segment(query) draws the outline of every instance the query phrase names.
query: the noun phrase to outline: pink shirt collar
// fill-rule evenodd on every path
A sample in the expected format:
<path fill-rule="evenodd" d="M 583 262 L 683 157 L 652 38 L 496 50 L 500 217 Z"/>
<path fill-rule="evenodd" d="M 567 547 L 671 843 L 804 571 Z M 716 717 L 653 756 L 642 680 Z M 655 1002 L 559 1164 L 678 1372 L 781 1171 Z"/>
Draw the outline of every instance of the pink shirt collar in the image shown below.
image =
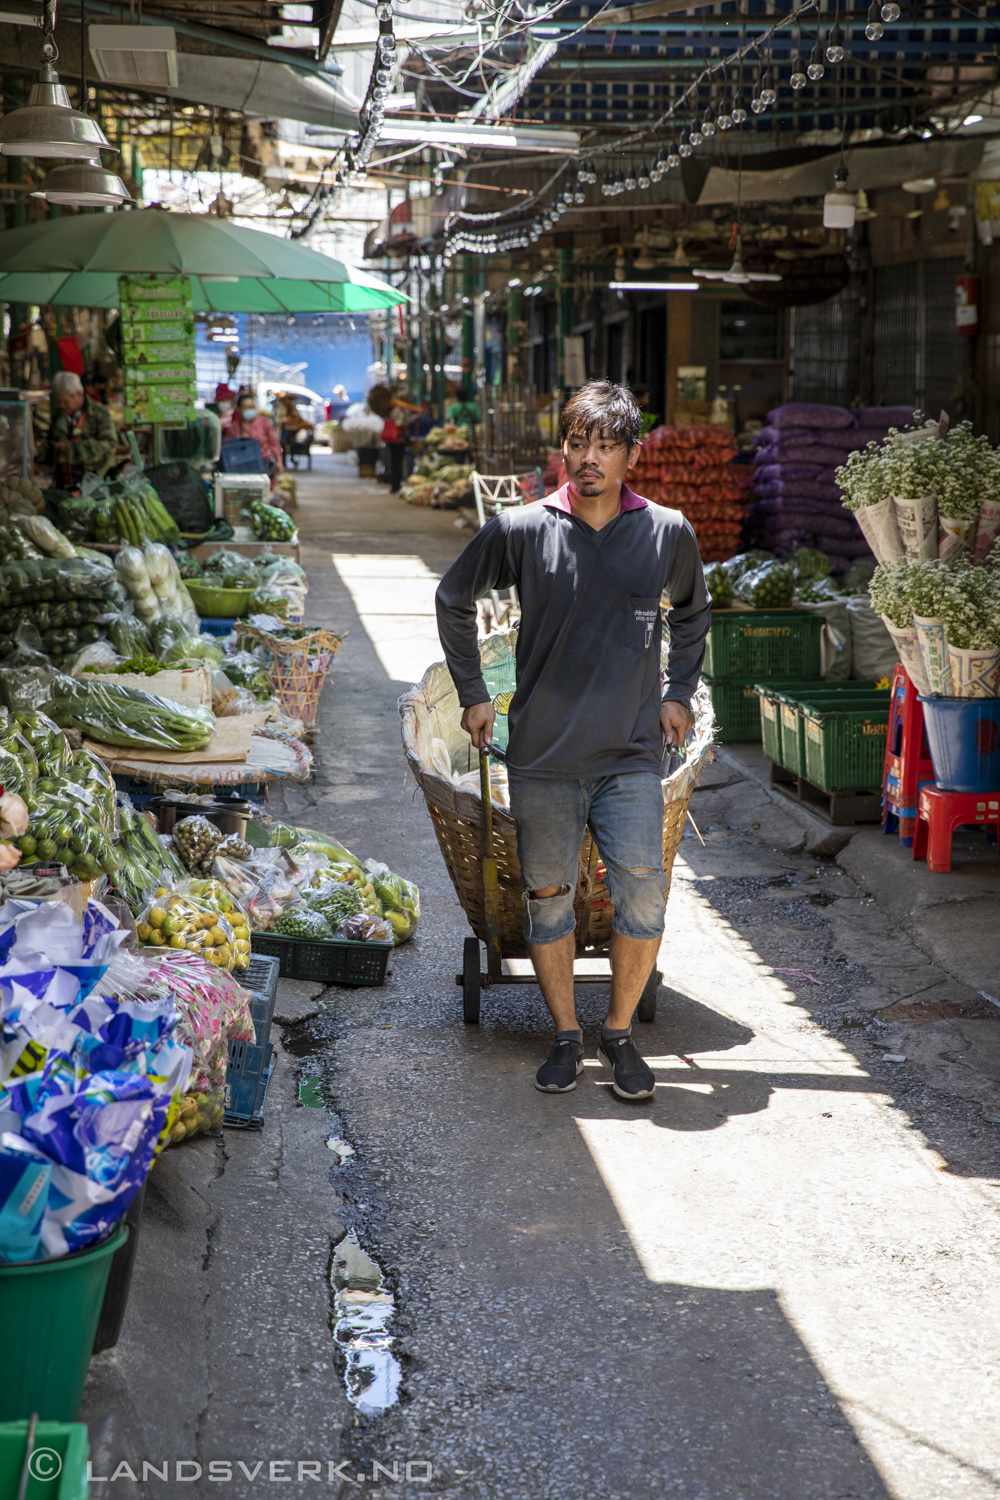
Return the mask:
<path fill-rule="evenodd" d="M 556 491 L 542 500 L 545 505 L 572 515 L 572 509 L 568 496 L 569 482 Z M 648 505 L 648 501 L 636 493 L 624 483 L 621 492 L 620 512 L 624 512 L 643 508 Z"/>

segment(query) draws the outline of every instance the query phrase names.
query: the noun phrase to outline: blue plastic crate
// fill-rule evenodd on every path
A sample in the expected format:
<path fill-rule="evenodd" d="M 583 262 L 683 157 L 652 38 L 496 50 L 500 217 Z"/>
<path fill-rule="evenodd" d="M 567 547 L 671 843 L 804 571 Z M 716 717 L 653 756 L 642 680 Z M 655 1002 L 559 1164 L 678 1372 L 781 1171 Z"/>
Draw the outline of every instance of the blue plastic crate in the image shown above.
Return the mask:
<path fill-rule="evenodd" d="M 237 623 L 237 618 L 223 618 L 199 617 L 200 632 L 222 637 L 229 635 Z"/>
<path fill-rule="evenodd" d="M 252 992 L 250 1008 L 255 1034 L 253 1041 L 230 1041 L 226 1081 L 227 1107 L 223 1122 L 230 1127 L 256 1130 L 261 1128 L 267 1089 L 274 1066 L 273 1049 L 270 1034 L 276 1000 L 279 965 L 278 960 L 262 955 L 254 955 L 240 982 Z"/>

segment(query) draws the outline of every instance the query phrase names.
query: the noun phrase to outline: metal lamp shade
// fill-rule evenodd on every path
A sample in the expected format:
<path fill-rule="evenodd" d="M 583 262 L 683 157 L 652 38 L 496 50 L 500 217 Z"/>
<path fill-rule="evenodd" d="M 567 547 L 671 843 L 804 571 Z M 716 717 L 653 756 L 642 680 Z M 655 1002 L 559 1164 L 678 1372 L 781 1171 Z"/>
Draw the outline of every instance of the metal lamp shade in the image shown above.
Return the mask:
<path fill-rule="evenodd" d="M 43 68 L 41 80 L 31 88 L 28 104 L 7 114 L 0 122 L 0 153 L 11 155 L 93 160 L 99 151 L 113 149 L 97 122 L 86 114 L 71 108 L 67 91 L 52 68 Z"/>
<path fill-rule="evenodd" d="M 112 171 L 104 167 L 98 158 L 72 163 L 53 169 L 46 174 L 40 190 L 31 195 L 54 204 L 84 207 L 116 207 L 131 200 L 127 189 L 119 177 Z"/>

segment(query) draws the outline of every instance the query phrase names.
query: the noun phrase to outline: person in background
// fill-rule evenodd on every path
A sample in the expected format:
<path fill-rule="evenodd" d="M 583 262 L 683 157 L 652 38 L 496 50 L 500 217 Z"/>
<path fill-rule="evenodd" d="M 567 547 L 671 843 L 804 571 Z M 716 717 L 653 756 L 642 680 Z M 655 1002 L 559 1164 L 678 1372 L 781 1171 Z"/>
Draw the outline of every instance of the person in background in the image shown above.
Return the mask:
<path fill-rule="evenodd" d="M 81 378 L 76 374 L 61 370 L 52 380 L 52 395 L 58 409 L 51 424 L 46 451 L 45 460 L 53 469 L 55 482 L 60 488 L 71 489 L 78 487 L 85 472 L 92 472 L 103 477 L 113 465 L 117 443 L 117 434 L 111 414 L 107 407 L 86 395 Z"/>
<path fill-rule="evenodd" d="M 480 414 L 479 409 L 472 397 L 472 393 L 467 387 L 463 387 L 458 393 L 457 399 L 453 400 L 448 406 L 446 412 L 446 420 L 461 425 L 475 426 L 480 420 Z"/>
<path fill-rule="evenodd" d="M 217 385 L 213 402 L 206 404 L 206 409 L 215 412 L 224 424 L 234 411 L 236 395 L 226 382 Z"/>
<path fill-rule="evenodd" d="M 243 390 L 239 395 L 236 409 L 224 423 L 222 437 L 223 443 L 244 438 L 255 438 L 260 446 L 265 472 L 269 474 L 271 490 L 276 488 L 277 478 L 284 470 L 281 445 L 273 424 L 268 416 L 258 409 L 254 392 Z"/>
<path fill-rule="evenodd" d="M 405 453 L 408 441 L 408 427 L 420 414 L 419 409 L 401 401 L 387 385 L 376 385 L 368 392 L 367 403 L 373 412 L 384 419 L 381 439 L 388 449 L 390 493 L 398 493 L 402 482 Z"/>

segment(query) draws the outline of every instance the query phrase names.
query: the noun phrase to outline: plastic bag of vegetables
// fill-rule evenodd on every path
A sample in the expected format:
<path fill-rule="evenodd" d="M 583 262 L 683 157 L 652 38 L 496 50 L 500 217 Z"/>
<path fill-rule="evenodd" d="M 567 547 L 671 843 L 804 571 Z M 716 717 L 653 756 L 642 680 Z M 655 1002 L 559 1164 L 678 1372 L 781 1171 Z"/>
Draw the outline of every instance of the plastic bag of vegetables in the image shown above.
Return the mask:
<path fill-rule="evenodd" d="M 251 596 L 249 603 L 249 614 L 264 613 L 287 620 L 290 611 L 289 600 L 280 590 L 269 585 L 260 585 Z"/>
<path fill-rule="evenodd" d="M 150 622 L 149 631 L 151 654 L 161 661 L 166 659 L 167 654 L 180 642 L 188 638 L 189 632 L 179 616 L 165 609 L 158 618 Z"/>
<path fill-rule="evenodd" d="M 108 829 L 115 829 L 119 804 L 114 778 L 102 760 L 84 748 L 71 752 L 71 760 L 63 773 L 67 779 L 86 788 L 94 797 L 102 809 Z M 42 776 L 49 775 L 43 765 Z"/>
<path fill-rule="evenodd" d="M 369 859 L 365 866 L 375 892 L 381 903 L 384 916 L 392 928 L 393 941 L 397 945 L 409 940 L 415 934 L 420 918 L 420 904 L 418 888 L 415 884 L 394 873 L 383 863 Z"/>
<path fill-rule="evenodd" d="M 294 846 L 307 846 L 310 852 L 328 852 L 331 862 L 352 864 L 361 869 L 361 862 L 349 851 L 330 836 L 305 828 L 277 822 L 267 825 L 270 845 L 290 849 Z"/>
<path fill-rule="evenodd" d="M 38 765 L 32 748 L 20 733 L 5 709 L 0 711 L 4 717 L 0 727 L 0 784 L 5 790 L 27 797 L 32 791 L 38 776 Z"/>
<path fill-rule="evenodd" d="M 832 567 L 830 560 L 826 553 L 818 549 L 802 547 L 793 551 L 786 559 L 786 565 L 792 568 L 797 584 L 808 580 L 824 578 L 830 574 Z"/>
<path fill-rule="evenodd" d="M 257 571 L 253 560 L 233 551 L 223 548 L 207 557 L 202 564 L 203 577 L 219 587 L 254 587 L 258 580 Z"/>
<path fill-rule="evenodd" d="M 7 708 L 13 711 L 27 711 L 39 708 L 49 700 L 51 683 L 55 674 L 52 663 L 42 649 L 41 635 L 32 624 L 25 622 L 18 627 L 13 648 L 0 659 L 0 693 Z"/>
<path fill-rule="evenodd" d="M 28 831 L 17 842 L 25 862 L 40 861 L 64 864 L 71 874 L 82 880 L 93 879 L 103 873 L 116 874 L 120 858 L 116 848 L 117 826 L 108 819 L 103 802 L 88 789 L 62 776 L 40 777 L 32 790 L 25 798 L 30 816 Z"/>
<path fill-rule="evenodd" d="M 180 857 L 187 870 L 193 874 L 208 874 L 223 838 L 220 828 L 203 815 L 196 814 L 180 819 L 175 825 L 173 831 L 174 842 Z"/>
<path fill-rule="evenodd" d="M 724 609 L 732 606 L 734 596 L 732 582 L 722 565 L 716 564 L 706 570 L 705 575 L 705 580 L 710 596 L 712 609 Z"/>
<path fill-rule="evenodd" d="M 18 730 L 31 747 L 41 776 L 62 775 L 73 762 L 73 753 L 63 732 L 43 711 L 37 710 L 16 712 L 12 716 L 12 720 Z"/>
<path fill-rule="evenodd" d="M 12 522 L 34 545 L 40 552 L 48 556 L 58 558 L 74 558 L 77 554 L 73 543 L 47 519 L 40 515 L 25 516 L 15 517 Z"/>
<path fill-rule="evenodd" d="M 793 569 L 775 560 L 763 564 L 758 568 L 741 576 L 735 586 L 738 596 L 756 609 L 784 609 L 792 606 L 795 579 Z"/>
<path fill-rule="evenodd" d="M 140 547 L 129 545 L 121 548 L 116 557 L 115 566 L 124 588 L 133 602 L 136 613 L 141 620 L 148 623 L 157 618 L 161 612 L 160 603 L 149 576 L 145 555 Z"/>
<path fill-rule="evenodd" d="M 351 941 L 381 943 L 396 942 L 394 930 L 387 920 L 370 915 L 360 914 L 347 920 L 335 936 Z"/>
<path fill-rule="evenodd" d="M 258 657 L 253 652 L 242 650 L 225 656 L 221 664 L 226 675 L 234 686 L 247 688 L 259 699 L 270 697 L 272 690 L 270 675 L 267 669 Z"/>
<path fill-rule="evenodd" d="M 293 520 L 282 509 L 262 502 L 253 502 L 250 507 L 251 520 L 255 536 L 259 539 L 270 541 L 288 541 L 294 536 L 296 528 Z"/>
<path fill-rule="evenodd" d="M 333 931 L 327 919 L 319 912 L 311 909 L 303 903 L 292 903 L 286 907 L 280 916 L 270 929 L 275 935 L 311 940 L 333 939 Z"/>
<path fill-rule="evenodd" d="M 776 561 L 775 554 L 762 549 L 752 549 L 746 552 L 738 554 L 719 565 L 728 575 L 734 587 L 743 574 L 751 571 L 769 561 Z"/>
<path fill-rule="evenodd" d="M 139 916 L 135 934 L 142 945 L 181 950 L 199 955 L 217 967 L 230 971 L 237 966 L 237 929 L 245 952 L 244 968 L 249 958 L 250 937 L 245 915 L 240 913 L 223 886 L 218 886 L 230 908 L 228 912 L 220 909 L 221 897 L 199 893 L 195 888 L 200 882 L 181 881 L 174 889 L 158 888 Z"/>
<path fill-rule="evenodd" d="M 186 877 L 187 872 L 173 853 L 165 847 L 143 813 L 137 812 L 127 794 L 117 793 L 116 798 L 121 834 L 119 849 L 121 859 L 115 882 L 133 914 L 137 915 L 149 901 L 155 889 L 166 886 Z"/>
<path fill-rule="evenodd" d="M 187 660 L 202 660 L 211 664 L 220 663 L 224 660 L 224 652 L 217 639 L 208 634 L 188 633 L 168 648 L 162 657 L 163 662 L 171 663 Z"/>
<path fill-rule="evenodd" d="M 211 738 L 214 728 L 214 718 L 208 709 L 183 706 L 144 690 L 84 678 L 77 680 L 61 677 L 54 681 L 50 715 L 61 728 L 77 727 L 97 742 L 120 747 L 137 747 L 187 752 L 203 749 Z"/>
<path fill-rule="evenodd" d="M 110 622 L 109 631 L 110 638 L 120 656 L 125 659 L 151 654 L 151 643 L 148 625 L 136 616 L 134 603 L 129 599 Z"/>

